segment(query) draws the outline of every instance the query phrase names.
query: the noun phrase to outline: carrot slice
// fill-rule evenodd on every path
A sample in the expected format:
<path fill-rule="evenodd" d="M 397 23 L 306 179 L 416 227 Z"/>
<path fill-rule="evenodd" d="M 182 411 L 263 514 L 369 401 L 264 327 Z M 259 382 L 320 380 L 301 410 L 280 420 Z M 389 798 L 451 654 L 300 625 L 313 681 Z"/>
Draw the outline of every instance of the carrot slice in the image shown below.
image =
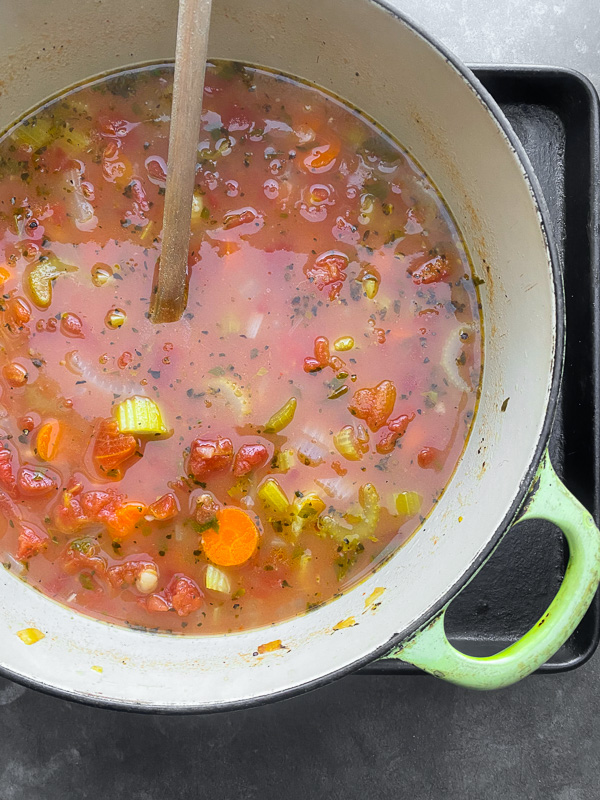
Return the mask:
<path fill-rule="evenodd" d="M 102 420 L 98 428 L 93 449 L 93 457 L 100 469 L 104 471 L 109 471 L 118 467 L 135 453 L 137 446 L 137 442 L 133 435 L 119 433 L 116 421 L 110 420 Z"/>
<path fill-rule="evenodd" d="M 59 441 L 61 434 L 61 425 L 57 420 L 53 419 L 43 424 L 40 428 L 37 437 L 36 444 L 37 454 L 40 459 L 47 462 L 53 460 L 57 453 Z"/>
<path fill-rule="evenodd" d="M 235 566 L 243 564 L 254 554 L 258 545 L 259 533 L 257 526 L 246 512 L 236 507 L 226 507 L 219 510 L 216 514 L 216 523 L 214 528 L 210 528 L 202 533 L 202 544 L 205 554 L 209 560 L 220 566 Z"/>
<path fill-rule="evenodd" d="M 117 508 L 111 518 L 107 521 L 111 535 L 115 538 L 123 538 L 131 534 L 136 526 L 144 516 L 146 512 L 146 507 L 142 504 L 133 502 L 129 502 Z"/>

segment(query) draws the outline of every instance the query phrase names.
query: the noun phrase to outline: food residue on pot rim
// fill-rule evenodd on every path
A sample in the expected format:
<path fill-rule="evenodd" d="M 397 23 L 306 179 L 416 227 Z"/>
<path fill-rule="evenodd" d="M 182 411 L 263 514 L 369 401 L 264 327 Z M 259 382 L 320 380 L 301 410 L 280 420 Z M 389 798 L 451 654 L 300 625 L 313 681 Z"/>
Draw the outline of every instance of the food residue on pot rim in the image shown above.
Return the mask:
<path fill-rule="evenodd" d="M 385 591 L 385 587 L 376 587 L 373 591 L 365 600 L 364 606 L 366 611 L 371 607 L 376 608 L 377 606 L 375 605 L 378 599 L 382 596 Z"/>
<path fill-rule="evenodd" d="M 23 643 L 27 645 L 32 645 L 45 638 L 45 634 L 36 628 L 26 628 L 19 631 L 15 634 L 20 638 Z"/>
<path fill-rule="evenodd" d="M 264 654 L 280 650 L 287 649 L 283 645 L 281 640 L 277 639 L 270 642 L 259 645 L 254 655 Z"/>
<path fill-rule="evenodd" d="M 339 622 L 333 626 L 333 631 L 335 631 L 355 626 L 358 624 L 353 616 Z"/>

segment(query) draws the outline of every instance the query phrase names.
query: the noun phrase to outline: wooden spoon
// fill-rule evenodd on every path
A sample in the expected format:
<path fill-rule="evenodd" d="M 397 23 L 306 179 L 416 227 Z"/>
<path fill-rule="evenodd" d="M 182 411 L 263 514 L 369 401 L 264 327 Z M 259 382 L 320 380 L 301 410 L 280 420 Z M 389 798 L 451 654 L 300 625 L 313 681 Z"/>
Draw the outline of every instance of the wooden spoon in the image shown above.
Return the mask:
<path fill-rule="evenodd" d="M 203 92 L 212 0 L 180 0 L 179 4 L 173 98 L 172 105 L 163 227 L 162 253 L 158 261 L 150 308 L 150 319 L 156 323 L 176 321 L 183 315 L 187 300 L 187 267 L 198 138 L 201 121 Z"/>

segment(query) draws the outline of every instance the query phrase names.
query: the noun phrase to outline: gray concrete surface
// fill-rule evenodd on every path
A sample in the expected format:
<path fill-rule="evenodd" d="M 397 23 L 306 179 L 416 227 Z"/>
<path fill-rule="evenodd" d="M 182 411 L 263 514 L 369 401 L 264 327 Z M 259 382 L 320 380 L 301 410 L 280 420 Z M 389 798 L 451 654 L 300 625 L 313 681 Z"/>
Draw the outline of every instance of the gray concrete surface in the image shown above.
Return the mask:
<path fill-rule="evenodd" d="M 2 741 L 0 752 L 0 799 L 5 800 L 226 800 L 430 800 L 595 800 L 600 796 L 598 761 L 600 746 L 600 657 L 577 671 L 559 676 L 535 677 L 500 693 L 476 694 L 427 678 L 349 677 L 313 693 L 267 707 L 207 717 L 172 717 L 142 716 L 83 707 L 2 684 L 0 690 Z"/>
<path fill-rule="evenodd" d="M 594 800 L 600 797 L 600 658 L 599 654 L 576 673 L 533 678 L 500 693 L 473 694 L 428 678 L 351 677 L 308 695 L 268 707 L 209 717 L 149 717 L 87 708 L 45 696 L 0 680 L 0 800 L 155 800 L 287 798 L 336 800 L 398 798 L 417 800 Z M 576 67 L 600 85 L 600 11 L 596 0 L 402 0 L 396 4 L 429 29 L 466 61 L 482 63 L 535 63 Z"/>
<path fill-rule="evenodd" d="M 575 69 L 586 74 L 600 90 L 600 6 L 596 0 L 389 0 L 390 4 L 402 10 L 415 21 L 425 27 L 467 63 L 551 65 Z"/>

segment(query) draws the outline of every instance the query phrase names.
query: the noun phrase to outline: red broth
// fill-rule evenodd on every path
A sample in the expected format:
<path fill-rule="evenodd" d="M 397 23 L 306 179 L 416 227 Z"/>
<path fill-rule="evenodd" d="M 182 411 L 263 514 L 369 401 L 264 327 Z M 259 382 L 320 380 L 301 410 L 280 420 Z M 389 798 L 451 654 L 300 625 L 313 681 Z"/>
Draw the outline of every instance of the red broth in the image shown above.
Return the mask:
<path fill-rule="evenodd" d="M 208 68 L 189 256 L 189 302 L 182 320 L 157 326 L 147 319 L 152 281 L 160 246 L 172 81 L 171 66 L 133 70 L 78 87 L 49 102 L 12 128 L 0 142 L 1 353 L 0 529 L 4 566 L 50 597 L 78 611 L 134 626 L 188 633 L 220 633 L 261 626 L 305 612 L 349 587 L 411 536 L 440 497 L 461 455 L 475 411 L 481 364 L 478 294 L 457 227 L 430 181 L 404 150 L 363 115 L 322 91 L 286 77 L 224 61 Z"/>

